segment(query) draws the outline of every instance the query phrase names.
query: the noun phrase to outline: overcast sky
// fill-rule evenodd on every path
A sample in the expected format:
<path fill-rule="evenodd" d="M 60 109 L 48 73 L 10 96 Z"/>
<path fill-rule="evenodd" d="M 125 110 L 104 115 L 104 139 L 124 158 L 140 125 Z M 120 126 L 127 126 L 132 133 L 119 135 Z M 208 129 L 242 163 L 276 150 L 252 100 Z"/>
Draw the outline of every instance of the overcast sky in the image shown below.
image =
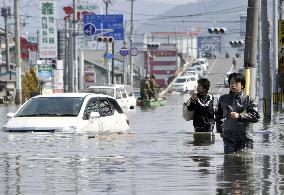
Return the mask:
<path fill-rule="evenodd" d="M 199 0 L 177 0 L 173 1 L 169 0 L 147 0 L 145 1 L 158 2 L 164 3 L 177 5 L 180 4 L 186 4 L 186 3 L 198 1 Z"/>

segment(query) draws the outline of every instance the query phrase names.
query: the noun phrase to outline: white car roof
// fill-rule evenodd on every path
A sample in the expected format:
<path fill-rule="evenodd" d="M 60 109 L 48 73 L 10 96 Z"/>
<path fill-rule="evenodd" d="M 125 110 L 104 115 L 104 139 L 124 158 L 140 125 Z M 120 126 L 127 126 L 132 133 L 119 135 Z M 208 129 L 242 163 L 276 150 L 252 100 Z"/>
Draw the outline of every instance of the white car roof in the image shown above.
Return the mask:
<path fill-rule="evenodd" d="M 89 88 L 110 88 L 108 89 L 115 88 L 119 88 L 127 86 L 131 87 L 128 85 L 118 84 L 114 84 L 112 85 L 97 85 L 87 87 Z"/>
<path fill-rule="evenodd" d="M 189 76 L 181 76 L 176 78 L 179 79 L 183 79 L 190 78 L 194 78 L 196 76 L 192 75 L 187 75 Z"/>
<path fill-rule="evenodd" d="M 113 98 L 113 97 L 106 95 L 101 94 L 85 93 L 58 93 L 54 94 L 40 95 L 39 95 L 32 98 L 48 97 L 84 97 L 88 96 L 99 97 L 106 97 Z"/>

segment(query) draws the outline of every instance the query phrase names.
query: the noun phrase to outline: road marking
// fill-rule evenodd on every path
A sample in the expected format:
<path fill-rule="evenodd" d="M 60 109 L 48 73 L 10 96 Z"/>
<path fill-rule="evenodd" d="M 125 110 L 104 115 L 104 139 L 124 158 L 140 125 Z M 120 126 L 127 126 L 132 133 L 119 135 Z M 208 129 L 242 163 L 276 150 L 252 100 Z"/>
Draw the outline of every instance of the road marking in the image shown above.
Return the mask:
<path fill-rule="evenodd" d="M 207 78 L 210 73 L 212 69 L 215 65 L 218 60 L 217 57 L 216 59 L 213 63 L 209 70 L 208 72 L 207 70 L 207 74 L 205 78 Z"/>
<path fill-rule="evenodd" d="M 224 87 L 221 87 L 218 91 L 218 95 L 222 94 L 221 93 L 222 90 L 223 92 Z M 232 65 L 229 71 L 230 72 L 232 72 L 233 68 L 233 65 Z"/>

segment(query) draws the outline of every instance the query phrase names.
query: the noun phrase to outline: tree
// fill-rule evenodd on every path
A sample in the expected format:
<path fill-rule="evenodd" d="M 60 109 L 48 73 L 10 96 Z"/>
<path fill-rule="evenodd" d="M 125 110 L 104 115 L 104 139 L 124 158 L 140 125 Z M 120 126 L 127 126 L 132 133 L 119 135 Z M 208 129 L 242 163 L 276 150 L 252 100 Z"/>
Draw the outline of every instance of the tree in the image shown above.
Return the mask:
<path fill-rule="evenodd" d="M 39 82 L 34 69 L 33 67 L 29 72 L 26 72 L 22 80 L 22 85 L 23 83 L 22 90 L 22 99 L 25 100 L 26 100 L 34 96 L 39 94 L 40 91 L 39 86 Z"/>

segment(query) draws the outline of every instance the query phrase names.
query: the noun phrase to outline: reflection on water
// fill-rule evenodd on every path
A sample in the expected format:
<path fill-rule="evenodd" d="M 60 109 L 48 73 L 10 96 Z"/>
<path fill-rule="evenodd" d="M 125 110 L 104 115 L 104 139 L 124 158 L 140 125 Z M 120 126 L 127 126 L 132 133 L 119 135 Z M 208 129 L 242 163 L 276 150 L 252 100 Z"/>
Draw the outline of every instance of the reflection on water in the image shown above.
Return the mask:
<path fill-rule="evenodd" d="M 216 191 L 218 195 L 219 194 L 254 194 L 256 193 L 257 185 L 254 170 L 254 162 L 253 155 L 251 154 L 233 154 L 229 155 L 224 155 L 224 159 L 223 166 L 217 170 L 221 173 L 217 174 L 218 187 Z"/>
<path fill-rule="evenodd" d="M 284 132 L 284 114 L 280 112 L 274 114 L 272 121 L 262 121 L 254 125 L 254 150 L 246 153 L 227 155 L 223 155 L 223 143 L 219 133 L 195 133 L 191 122 L 183 121 L 181 110 L 184 97 L 179 95 L 168 96 L 167 105 L 153 108 L 139 108 L 127 113 L 130 121 L 132 134 L 120 134 L 101 135 L 50 133 L 0 133 L 0 194 L 134 194 L 209 194 L 284 194 Z M 0 105 L 0 125 L 3 126 L 6 120 L 6 113 L 15 111 L 17 106 L 8 106 Z"/>
<path fill-rule="evenodd" d="M 214 144 L 215 140 L 215 136 L 214 133 L 200 132 L 195 132 L 193 135 L 194 142 L 193 143 L 194 146 L 202 146 Z"/>

